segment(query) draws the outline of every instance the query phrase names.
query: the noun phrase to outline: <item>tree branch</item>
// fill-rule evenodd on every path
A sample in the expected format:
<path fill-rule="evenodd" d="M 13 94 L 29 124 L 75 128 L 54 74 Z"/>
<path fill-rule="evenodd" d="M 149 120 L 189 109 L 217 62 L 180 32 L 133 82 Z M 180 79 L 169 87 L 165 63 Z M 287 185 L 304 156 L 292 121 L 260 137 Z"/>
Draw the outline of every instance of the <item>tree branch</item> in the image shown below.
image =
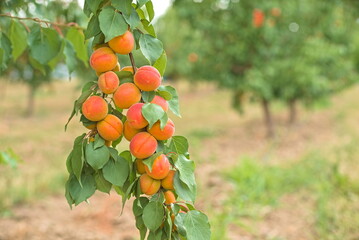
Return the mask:
<path fill-rule="evenodd" d="M 80 27 L 77 23 L 73 22 L 62 24 L 64 23 L 58 23 L 45 20 L 39 19 L 40 18 L 25 17 L 21 17 L 13 16 L 9 13 L 4 13 L 6 14 L 0 14 L 0 17 L 6 17 L 14 19 L 23 20 L 30 20 L 41 24 L 42 23 L 46 24 L 47 25 L 49 24 L 60 27 L 74 27 L 78 29 L 84 30 L 84 28 Z"/>
<path fill-rule="evenodd" d="M 132 52 L 130 52 L 129 55 L 131 63 L 133 70 L 133 74 L 137 73 L 136 72 L 136 67 Z"/>

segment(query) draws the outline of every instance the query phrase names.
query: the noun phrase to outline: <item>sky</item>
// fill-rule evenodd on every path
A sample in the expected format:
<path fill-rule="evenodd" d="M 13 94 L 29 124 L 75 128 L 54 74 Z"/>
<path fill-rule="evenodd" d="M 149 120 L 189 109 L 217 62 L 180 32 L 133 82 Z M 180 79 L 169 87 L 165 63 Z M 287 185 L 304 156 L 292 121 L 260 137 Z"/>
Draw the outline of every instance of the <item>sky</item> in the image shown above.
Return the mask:
<path fill-rule="evenodd" d="M 171 0 L 152 0 L 154 6 L 155 14 L 155 18 L 157 18 L 165 13 L 167 9 L 171 4 Z M 83 6 L 84 2 L 84 0 L 78 0 L 78 1 L 80 4 L 80 6 Z"/>

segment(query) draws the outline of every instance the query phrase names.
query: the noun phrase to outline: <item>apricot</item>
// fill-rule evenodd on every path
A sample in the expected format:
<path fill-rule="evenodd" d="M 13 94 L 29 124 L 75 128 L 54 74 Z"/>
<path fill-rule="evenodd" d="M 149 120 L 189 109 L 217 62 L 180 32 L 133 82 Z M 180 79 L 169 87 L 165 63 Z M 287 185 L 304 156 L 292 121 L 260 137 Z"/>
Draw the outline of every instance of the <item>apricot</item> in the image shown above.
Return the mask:
<path fill-rule="evenodd" d="M 157 140 L 166 140 L 172 137 L 175 131 L 175 127 L 173 121 L 169 119 L 168 120 L 166 124 L 162 130 L 160 127 L 160 123 L 159 121 L 154 124 L 150 129 L 148 126 L 147 130 L 150 134 L 154 136 Z"/>
<path fill-rule="evenodd" d="M 134 136 L 138 133 L 143 131 L 142 129 L 138 129 L 132 128 L 127 120 L 124 122 L 124 126 L 123 133 L 125 138 L 129 141 L 131 141 Z"/>
<path fill-rule="evenodd" d="M 108 114 L 103 120 L 97 123 L 97 130 L 101 137 L 106 140 L 109 141 L 114 141 L 118 139 L 122 134 L 123 130 L 123 124 L 121 120 L 116 116 L 111 114 Z"/>
<path fill-rule="evenodd" d="M 119 54 L 128 54 L 133 50 L 135 42 L 135 40 L 132 33 L 130 31 L 126 31 L 123 35 L 120 35 L 110 40 L 108 43 L 111 49 L 115 52 Z"/>
<path fill-rule="evenodd" d="M 100 75 L 98 79 L 98 84 L 99 88 L 102 92 L 106 94 L 110 94 L 114 93 L 117 89 L 119 85 L 120 82 L 118 77 L 113 71 L 109 71 Z"/>
<path fill-rule="evenodd" d="M 113 97 L 114 102 L 116 106 L 122 109 L 127 109 L 133 105 L 133 104 L 138 103 L 141 99 L 141 93 L 140 91 L 135 84 L 131 83 L 122 83 L 118 88 L 114 94 Z"/>
<path fill-rule="evenodd" d="M 129 146 L 131 154 L 137 158 L 138 158 L 142 159 L 150 157 L 156 150 L 157 146 L 157 142 L 155 138 L 153 136 L 146 132 L 140 132 L 135 135 L 132 139 Z"/>
<path fill-rule="evenodd" d="M 163 179 L 162 179 L 161 183 L 162 187 L 168 190 L 174 190 L 174 180 L 175 172 L 177 171 L 171 170 L 170 170 L 167 176 Z"/>
<path fill-rule="evenodd" d="M 162 108 L 166 113 L 168 110 L 168 103 L 165 99 L 160 96 L 156 95 L 151 102 L 152 103 L 156 104 L 162 107 Z"/>
<path fill-rule="evenodd" d="M 106 72 L 111 70 L 115 68 L 117 63 L 118 62 L 117 57 L 113 51 L 108 47 L 102 47 L 100 48 L 99 48 L 93 52 L 90 58 L 90 64 L 93 69 L 98 73 Z"/>
<path fill-rule="evenodd" d="M 142 174 L 139 181 L 140 183 L 140 188 L 142 192 L 143 193 L 147 195 L 152 195 L 156 193 L 157 193 L 160 188 L 160 181 L 153 179 L 149 176 L 146 174 Z"/>
<path fill-rule="evenodd" d="M 170 168 L 170 164 L 168 158 L 163 154 L 159 155 L 154 161 L 152 166 L 152 170 L 150 171 L 147 165 L 145 165 L 145 169 L 147 174 L 151 177 L 158 180 L 164 179 L 169 174 Z"/>
<path fill-rule="evenodd" d="M 129 108 L 127 112 L 127 120 L 129 124 L 132 128 L 139 129 L 146 127 L 148 125 L 148 121 L 146 120 L 142 114 L 142 108 L 144 104 L 145 103 L 136 103 Z"/>
<path fill-rule="evenodd" d="M 253 13 L 252 19 L 252 23 L 255 28 L 258 28 L 263 26 L 265 20 L 265 16 L 263 11 L 259 9 L 254 9 L 252 15 Z"/>
<path fill-rule="evenodd" d="M 146 91 L 151 91 L 155 90 L 160 86 L 161 82 L 161 76 L 158 70 L 155 68 L 151 66 L 141 66 L 137 71 L 134 76 L 134 82 L 141 90 Z"/>
<path fill-rule="evenodd" d="M 176 202 L 176 198 L 174 193 L 173 192 L 168 190 L 168 192 L 167 190 L 164 194 L 165 200 L 165 204 L 169 205 Z"/>
<path fill-rule="evenodd" d="M 142 174 L 146 172 L 145 169 L 145 165 L 142 160 L 143 159 L 137 159 L 135 160 L 136 168 L 137 172 L 140 174 Z"/>
<path fill-rule="evenodd" d="M 112 141 L 109 141 L 105 140 L 105 144 L 108 148 L 109 147 L 112 145 Z"/>
<path fill-rule="evenodd" d="M 132 66 L 126 66 L 122 68 L 121 71 L 128 71 L 134 73 L 134 70 Z"/>
<path fill-rule="evenodd" d="M 116 66 L 112 71 L 116 72 L 114 71 L 120 71 L 121 67 L 119 62 L 118 61 Z"/>
<path fill-rule="evenodd" d="M 93 121 L 99 121 L 105 118 L 108 113 L 108 105 L 107 103 L 102 97 L 98 96 L 91 96 L 83 103 L 82 108 L 82 112 L 83 114 L 88 120 Z"/>
<path fill-rule="evenodd" d="M 96 44 L 93 48 L 93 50 L 96 50 L 102 47 L 108 47 L 108 44 L 104 43 L 102 44 Z"/>

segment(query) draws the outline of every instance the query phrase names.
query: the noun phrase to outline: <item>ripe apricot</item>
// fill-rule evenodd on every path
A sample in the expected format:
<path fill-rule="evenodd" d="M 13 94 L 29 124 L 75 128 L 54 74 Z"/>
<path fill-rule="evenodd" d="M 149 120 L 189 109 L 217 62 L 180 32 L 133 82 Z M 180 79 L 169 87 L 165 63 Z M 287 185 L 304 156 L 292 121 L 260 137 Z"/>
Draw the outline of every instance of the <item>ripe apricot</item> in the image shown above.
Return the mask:
<path fill-rule="evenodd" d="M 177 171 L 171 170 L 170 170 L 167 176 L 163 179 L 162 179 L 161 183 L 162 187 L 168 190 L 174 190 L 174 180 L 175 172 Z"/>
<path fill-rule="evenodd" d="M 158 70 L 155 68 L 151 66 L 141 66 L 137 71 L 134 76 L 134 82 L 141 90 L 146 91 L 151 91 L 155 90 L 160 86 L 161 82 L 161 76 Z"/>
<path fill-rule="evenodd" d="M 143 159 L 151 156 L 156 150 L 157 146 L 157 142 L 155 138 L 153 136 L 146 132 L 140 132 L 135 135 L 132 139 L 129 146 L 131 154 L 137 158 Z"/>
<path fill-rule="evenodd" d="M 93 121 L 99 121 L 105 118 L 108 113 L 108 105 L 107 103 L 102 97 L 98 96 L 91 96 L 83 103 L 82 108 L 82 112 L 83 114 L 88 120 Z"/>
<path fill-rule="evenodd" d="M 170 168 L 170 164 L 168 158 L 163 154 L 159 155 L 154 161 L 152 166 L 152 170 L 150 171 L 146 164 L 145 167 L 145 169 L 147 174 L 153 178 L 159 180 L 163 179 L 169 174 Z"/>
<path fill-rule="evenodd" d="M 143 159 L 137 159 L 135 160 L 136 168 L 137 172 L 140 174 L 142 174 L 146 172 L 145 169 L 145 165 L 142 160 Z"/>
<path fill-rule="evenodd" d="M 176 198 L 173 192 L 168 190 L 168 192 L 167 190 L 164 194 L 165 200 L 165 204 L 169 205 L 176 202 Z"/>
<path fill-rule="evenodd" d="M 119 62 L 118 61 L 116 66 L 112 71 L 116 72 L 114 71 L 120 71 L 121 67 Z"/>
<path fill-rule="evenodd" d="M 133 104 L 138 103 L 141 99 L 141 93 L 140 91 L 135 84 L 131 83 L 122 83 L 118 88 L 114 94 L 113 97 L 114 102 L 116 106 L 122 109 L 127 109 L 133 105 Z"/>
<path fill-rule="evenodd" d="M 102 92 L 106 94 L 110 94 L 114 93 L 117 89 L 119 85 L 120 82 L 118 77 L 113 71 L 109 71 L 100 75 L 98 79 L 98 84 L 99 88 Z"/>
<path fill-rule="evenodd" d="M 263 11 L 259 9 L 254 9 L 252 15 L 253 13 L 252 19 L 252 23 L 255 28 L 259 28 L 259 27 L 263 26 L 265 20 L 265 16 Z"/>
<path fill-rule="evenodd" d="M 89 124 L 83 123 L 83 124 L 87 129 L 92 130 L 96 129 L 96 123 L 93 123 Z"/>
<path fill-rule="evenodd" d="M 154 124 L 151 128 L 148 127 L 147 129 L 150 134 L 154 136 L 157 140 L 166 140 L 172 137 L 175 131 L 175 127 L 173 121 L 169 119 L 168 120 L 164 128 L 162 130 L 160 127 L 160 123 L 159 121 Z"/>
<path fill-rule="evenodd" d="M 90 58 L 90 64 L 91 66 L 97 73 L 109 71 L 115 68 L 118 61 L 117 62 L 117 57 L 113 51 L 108 47 L 103 47 L 99 48 L 93 52 Z"/>
<path fill-rule="evenodd" d="M 122 68 L 121 71 L 128 71 L 134 73 L 133 67 L 131 66 L 126 66 Z"/>
<path fill-rule="evenodd" d="M 131 141 L 134 136 L 138 133 L 144 131 L 141 129 L 136 129 L 130 126 L 129 122 L 127 120 L 124 122 L 124 126 L 123 133 L 125 138 L 129 141 Z"/>
<path fill-rule="evenodd" d="M 168 110 L 168 103 L 165 99 L 160 96 L 156 95 L 151 102 L 152 103 L 156 104 L 162 107 L 162 108 L 166 113 Z"/>
<path fill-rule="evenodd" d="M 132 33 L 130 31 L 126 31 L 123 35 L 118 36 L 110 40 L 108 43 L 111 49 L 115 52 L 119 54 L 128 54 L 133 50 L 135 42 L 135 40 Z"/>
<path fill-rule="evenodd" d="M 112 145 L 112 141 L 109 141 L 105 140 L 105 144 L 108 148 L 109 147 Z"/>
<path fill-rule="evenodd" d="M 127 112 L 127 120 L 129 124 L 132 128 L 139 129 L 141 129 L 147 126 L 148 124 L 147 120 L 143 117 L 142 112 L 142 108 L 144 104 L 145 103 L 136 103 L 129 108 Z"/>
<path fill-rule="evenodd" d="M 149 176 L 146 174 L 142 174 L 140 178 L 140 188 L 142 192 L 143 193 L 147 195 L 152 195 L 156 193 L 157 193 L 160 188 L 160 181 L 153 179 Z"/>
<path fill-rule="evenodd" d="M 103 120 L 97 123 L 97 130 L 101 137 L 106 140 L 109 141 L 114 141 L 118 139 L 122 134 L 123 130 L 123 124 L 121 120 L 116 116 L 111 114 L 108 114 Z"/>

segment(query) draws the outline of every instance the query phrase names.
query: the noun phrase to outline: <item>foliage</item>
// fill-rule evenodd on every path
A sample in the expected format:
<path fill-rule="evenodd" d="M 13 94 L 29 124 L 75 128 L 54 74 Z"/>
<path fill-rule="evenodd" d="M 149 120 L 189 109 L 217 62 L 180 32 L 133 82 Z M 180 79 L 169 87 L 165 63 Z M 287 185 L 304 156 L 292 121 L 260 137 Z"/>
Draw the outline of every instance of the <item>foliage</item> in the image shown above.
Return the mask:
<path fill-rule="evenodd" d="M 142 194 L 139 171 L 132 151 L 125 150 L 119 153 L 115 147 L 124 139 L 120 137 L 113 141 L 111 147 L 107 142 L 109 140 L 100 135 L 99 122 L 92 122 L 86 118 L 83 109 L 84 102 L 91 97 L 100 96 L 107 102 L 108 112 L 121 121 L 120 125 L 124 124 L 128 116 L 112 103 L 111 94 L 107 95 L 100 91 L 98 82 L 88 82 L 83 86 L 81 95 L 75 102 L 69 121 L 77 114 L 81 114 L 81 121 L 84 125 L 97 124 L 97 128 L 83 134 L 75 139 L 72 150 L 67 159 L 66 164 L 69 176 L 66 186 L 66 198 L 70 206 L 77 205 L 91 197 L 97 190 L 108 193 L 113 187 L 122 197 L 123 206 L 130 197 L 136 197 L 133 206 L 133 212 L 136 218 L 136 226 L 140 232 L 141 239 L 210 239 L 210 228 L 207 216 L 195 209 L 194 204 L 197 190 L 194 173 L 195 164 L 188 152 L 188 140 L 182 136 L 174 136 L 167 140 L 156 140 L 157 148 L 155 153 L 142 161 L 151 172 L 156 159 L 164 154 L 169 160 L 170 164 L 176 172 L 173 182 L 176 198 L 182 199 L 169 204 L 165 203 L 165 189 L 161 188 L 154 194 L 148 197 Z M 163 75 L 167 62 L 166 54 L 161 41 L 157 38 L 152 22 L 154 15 L 152 2 L 148 0 L 140 0 L 135 3 L 131 1 L 92 1 L 86 0 L 84 7 L 84 13 L 90 18 L 85 33 L 85 39 L 93 38 L 92 47 L 107 46 L 107 42 L 123 34 L 129 29 L 133 34 L 135 42 L 135 49 L 142 54 L 145 59 Z M 160 106 L 151 102 L 156 95 L 162 97 L 170 109 L 175 115 L 180 116 L 178 97 L 176 89 L 170 86 L 161 86 L 152 91 L 141 91 L 141 103 L 145 103 L 140 112 L 151 128 L 157 121 L 164 128 L 168 119 L 167 112 Z M 132 51 L 129 55 L 131 61 L 133 73 L 113 70 L 120 79 L 120 86 L 124 83 L 136 83 L 136 67 Z"/>

